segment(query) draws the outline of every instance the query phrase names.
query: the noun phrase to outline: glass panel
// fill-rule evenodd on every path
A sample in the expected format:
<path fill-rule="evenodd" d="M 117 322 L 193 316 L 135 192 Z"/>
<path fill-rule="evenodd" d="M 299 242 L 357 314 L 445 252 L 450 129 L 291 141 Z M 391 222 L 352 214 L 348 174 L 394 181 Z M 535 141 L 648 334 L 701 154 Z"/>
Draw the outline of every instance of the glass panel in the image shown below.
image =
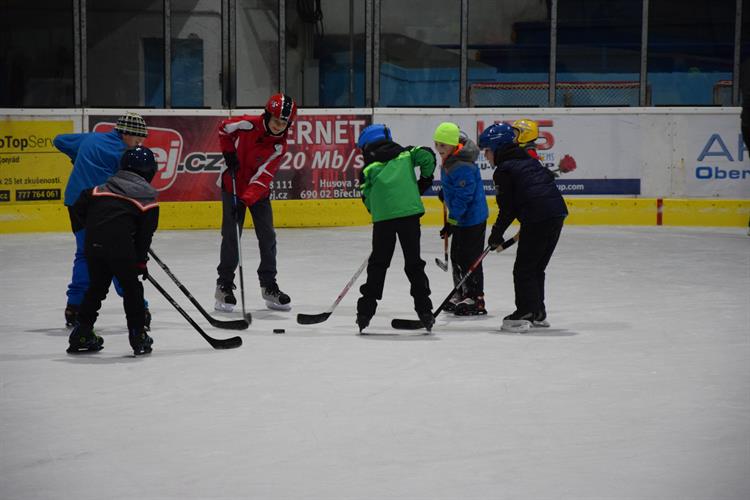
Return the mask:
<path fill-rule="evenodd" d="M 364 76 L 365 60 L 364 24 L 365 4 L 362 0 L 320 0 L 320 11 L 315 11 L 313 2 L 286 1 L 286 32 L 287 92 L 305 107 L 364 107 Z"/>
<path fill-rule="evenodd" d="M 222 54 L 221 3 L 213 0 L 171 0 L 171 59 L 171 95 L 172 107 L 209 108 L 221 108 Z"/>
<path fill-rule="evenodd" d="M 715 105 L 722 104 L 728 81 L 731 97 L 736 0 L 685 0 L 677 4 L 670 0 L 650 0 L 649 21 L 648 78 L 654 105 Z"/>
<path fill-rule="evenodd" d="M 468 28 L 469 68 L 468 78 L 470 106 L 547 106 L 549 101 L 550 28 L 550 0 L 529 0 L 522 2 L 511 0 L 469 0 L 469 24 Z"/>
<path fill-rule="evenodd" d="M 630 0 L 559 0 L 558 9 L 556 106 L 638 106 L 640 90 L 640 66 L 642 2 Z"/>
<path fill-rule="evenodd" d="M 238 0 L 236 7 L 236 91 L 238 107 L 263 107 L 269 96 L 279 91 L 279 74 L 278 3 L 274 0 Z"/>
<path fill-rule="evenodd" d="M 164 81 L 163 64 L 164 52 L 163 29 L 163 2 L 159 0 L 128 0 L 126 5 L 106 0 L 87 0 L 87 87 L 88 105 L 106 107 L 164 107 Z"/>
<path fill-rule="evenodd" d="M 73 9 L 71 1 L 39 0 L 32 2 L 21 0 L 7 0 L 2 2 L 0 21 L 0 92 L 0 107 L 74 107 L 75 101 L 73 31 Z"/>
<path fill-rule="evenodd" d="M 459 106 L 460 69 L 460 0 L 382 0 L 380 12 L 380 77 L 379 106 Z"/>

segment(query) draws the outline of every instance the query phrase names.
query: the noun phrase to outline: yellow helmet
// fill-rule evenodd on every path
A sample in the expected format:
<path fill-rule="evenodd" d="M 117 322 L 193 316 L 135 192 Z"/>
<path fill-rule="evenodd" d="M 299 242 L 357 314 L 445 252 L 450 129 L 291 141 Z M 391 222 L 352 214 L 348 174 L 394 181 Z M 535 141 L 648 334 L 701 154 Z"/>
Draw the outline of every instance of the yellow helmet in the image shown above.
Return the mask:
<path fill-rule="evenodd" d="M 533 120 L 527 118 L 519 119 L 513 122 L 512 126 L 520 131 L 517 139 L 517 143 L 524 144 L 532 142 L 539 138 L 538 125 L 534 120 Z"/>

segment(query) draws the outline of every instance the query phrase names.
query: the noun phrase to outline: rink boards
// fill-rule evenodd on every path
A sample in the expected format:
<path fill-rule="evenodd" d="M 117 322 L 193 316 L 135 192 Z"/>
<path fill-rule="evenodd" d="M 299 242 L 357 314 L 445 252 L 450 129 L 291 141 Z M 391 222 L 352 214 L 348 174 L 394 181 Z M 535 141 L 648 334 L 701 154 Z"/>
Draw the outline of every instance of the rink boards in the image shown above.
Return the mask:
<path fill-rule="evenodd" d="M 541 130 L 538 148 L 541 162 L 554 171 L 564 156 L 575 158 L 575 168 L 558 172 L 557 184 L 570 208 L 569 224 L 609 225 L 746 226 L 750 215 L 750 158 L 739 133 L 739 108 L 558 108 L 538 109 L 476 108 L 465 109 L 369 108 L 361 109 L 302 109 L 288 140 L 288 148 L 272 186 L 275 224 L 279 227 L 352 226 L 369 224 L 369 217 L 359 198 L 358 177 L 363 161 L 354 144 L 361 128 L 370 123 L 387 123 L 399 144 L 432 146 L 432 130 L 441 121 L 454 121 L 472 138 L 493 121 L 509 121 L 526 116 L 537 121 Z M 55 150 L 51 140 L 59 133 L 110 130 L 122 109 L 81 109 L 77 110 L 0 110 L 0 233 L 69 230 L 68 214 L 61 201 L 71 168 L 69 159 Z M 219 189 L 217 180 L 224 163 L 215 131 L 219 122 L 231 114 L 256 114 L 259 110 L 141 110 L 150 131 L 145 144 L 154 151 L 160 168 L 153 182 L 159 193 L 162 229 L 217 228 L 220 222 Z M 437 171 L 434 187 L 426 193 L 424 225 L 442 225 L 442 209 L 436 195 L 440 185 Z M 493 221 L 496 213 L 492 181 L 493 169 L 480 154 L 478 160 Z"/>

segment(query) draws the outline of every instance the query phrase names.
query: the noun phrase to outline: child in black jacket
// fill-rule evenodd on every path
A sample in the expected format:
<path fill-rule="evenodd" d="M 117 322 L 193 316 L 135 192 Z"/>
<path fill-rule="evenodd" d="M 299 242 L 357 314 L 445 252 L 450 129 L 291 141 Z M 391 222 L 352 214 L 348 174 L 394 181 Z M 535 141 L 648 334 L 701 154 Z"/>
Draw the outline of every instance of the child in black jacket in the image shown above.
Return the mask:
<path fill-rule="evenodd" d="M 504 123 L 489 126 L 479 137 L 479 147 L 484 150 L 487 160 L 496 167 L 493 177 L 499 211 L 498 217 L 492 228 L 487 244 L 494 249 L 504 242 L 504 232 L 515 219 L 519 219 L 521 226 L 513 272 L 516 310 L 503 319 L 502 330 L 524 333 L 532 327 L 549 327 L 546 317 L 545 296 L 545 270 L 558 242 L 565 218 L 568 213 L 566 204 L 554 181 L 554 174 L 542 166 L 539 161 L 531 157 L 515 142 L 518 130 Z"/>
<path fill-rule="evenodd" d="M 126 151 L 121 159 L 120 170 L 103 184 L 83 191 L 73 208 L 86 225 L 85 250 L 90 278 L 90 283 L 81 305 L 76 324 L 70 335 L 68 353 L 95 352 L 102 349 L 103 339 L 94 333 L 93 327 L 113 277 L 117 277 L 122 287 L 130 344 L 136 355 L 150 353 L 153 340 L 145 331 L 143 288 L 138 276 L 147 277 L 147 253 L 158 224 L 159 210 L 156 200 L 157 191 L 149 184 L 158 169 L 153 153 L 144 146 Z"/>

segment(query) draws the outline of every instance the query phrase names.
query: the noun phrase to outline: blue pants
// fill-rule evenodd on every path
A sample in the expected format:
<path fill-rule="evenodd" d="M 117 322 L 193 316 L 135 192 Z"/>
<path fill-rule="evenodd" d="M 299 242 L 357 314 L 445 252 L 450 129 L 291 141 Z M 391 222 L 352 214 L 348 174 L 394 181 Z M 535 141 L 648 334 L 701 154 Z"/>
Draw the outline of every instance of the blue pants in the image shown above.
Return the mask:
<path fill-rule="evenodd" d="M 85 229 L 70 207 L 68 207 L 72 230 L 76 240 L 76 249 L 74 257 L 71 282 L 70 282 L 66 293 L 67 297 L 67 304 L 71 305 L 80 306 L 83 301 L 85 293 L 89 286 L 90 279 L 87 260 L 84 254 L 85 236 Z M 113 281 L 117 293 L 121 298 L 123 295 L 123 290 L 116 277 Z M 145 307 L 148 308 L 148 302 L 144 300 Z"/>

